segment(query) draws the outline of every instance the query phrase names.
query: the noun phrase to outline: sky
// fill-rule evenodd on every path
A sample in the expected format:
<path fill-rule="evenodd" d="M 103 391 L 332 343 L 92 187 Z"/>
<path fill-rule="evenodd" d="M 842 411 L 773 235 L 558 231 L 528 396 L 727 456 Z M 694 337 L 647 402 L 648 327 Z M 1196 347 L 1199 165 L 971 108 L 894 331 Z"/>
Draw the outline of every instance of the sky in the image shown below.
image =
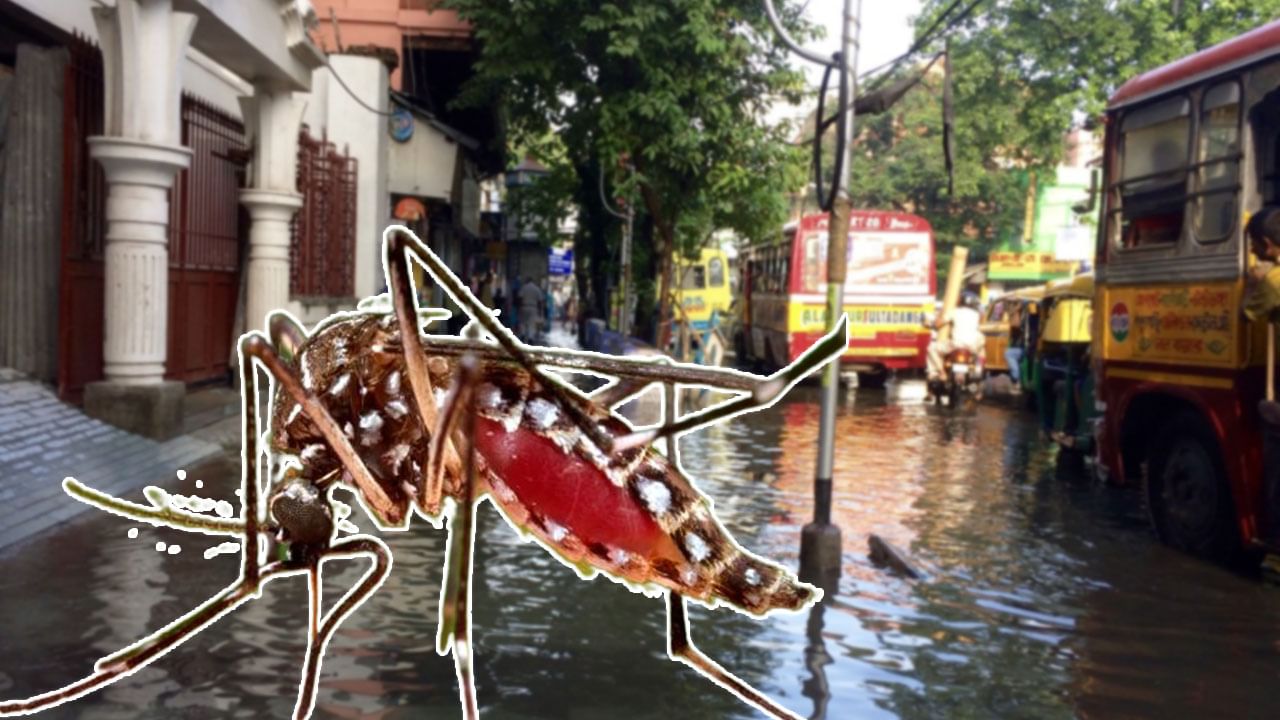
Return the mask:
<path fill-rule="evenodd" d="M 914 38 L 912 17 L 920 12 L 921 0 L 862 0 L 862 28 L 858 67 L 865 70 L 894 59 L 909 48 Z M 838 49 L 841 32 L 841 14 L 844 0 L 808 0 L 806 14 L 810 20 L 827 28 L 825 39 L 805 44 L 807 49 L 829 55 Z M 805 69 L 812 87 L 816 88 L 821 80 L 822 68 L 796 56 L 793 63 L 796 67 Z M 779 108 L 777 112 L 789 114 L 786 110 Z"/>

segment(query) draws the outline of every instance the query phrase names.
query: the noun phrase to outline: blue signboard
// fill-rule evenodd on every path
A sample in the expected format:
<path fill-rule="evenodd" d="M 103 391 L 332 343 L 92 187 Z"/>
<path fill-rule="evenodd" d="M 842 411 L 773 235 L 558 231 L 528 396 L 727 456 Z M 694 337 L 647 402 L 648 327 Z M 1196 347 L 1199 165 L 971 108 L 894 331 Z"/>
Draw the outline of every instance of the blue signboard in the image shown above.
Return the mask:
<path fill-rule="evenodd" d="M 550 275 L 571 275 L 573 272 L 573 252 L 571 248 L 566 250 L 555 248 L 551 248 L 549 252 L 548 261 L 548 271 Z"/>

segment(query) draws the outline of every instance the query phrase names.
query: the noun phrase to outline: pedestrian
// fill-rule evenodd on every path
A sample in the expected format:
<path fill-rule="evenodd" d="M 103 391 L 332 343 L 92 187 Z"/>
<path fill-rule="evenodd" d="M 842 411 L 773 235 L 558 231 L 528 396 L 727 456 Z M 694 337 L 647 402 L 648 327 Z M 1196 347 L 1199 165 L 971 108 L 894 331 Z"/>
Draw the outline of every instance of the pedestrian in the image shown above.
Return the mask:
<path fill-rule="evenodd" d="M 524 280 L 524 284 L 520 289 L 518 297 L 519 311 L 519 335 L 527 342 L 534 342 L 537 338 L 538 329 L 544 300 L 543 292 L 529 275 Z"/>
<path fill-rule="evenodd" d="M 495 281 L 494 271 L 489 270 L 481 275 L 479 286 L 479 299 L 481 303 L 487 307 L 492 308 L 494 302 L 493 293 Z"/>
<path fill-rule="evenodd" d="M 1243 312 L 1250 320 L 1265 319 L 1272 321 L 1274 312 L 1280 305 L 1280 227 L 1280 207 L 1270 206 L 1262 209 L 1251 217 L 1246 227 L 1246 233 L 1251 249 L 1257 260 L 1256 264 L 1249 270 L 1248 288 L 1245 294 Z"/>
<path fill-rule="evenodd" d="M 493 309 L 499 310 L 499 319 L 501 324 L 509 327 L 509 314 L 506 308 L 506 299 L 501 282 L 494 283 L 495 293 L 493 297 Z"/>
<path fill-rule="evenodd" d="M 1020 365 L 1024 352 L 1024 336 L 1023 324 L 1024 310 L 1021 303 L 1014 301 L 1010 303 L 1008 319 L 1008 344 L 1004 355 L 1008 368 L 1013 394 L 1021 394 Z"/>

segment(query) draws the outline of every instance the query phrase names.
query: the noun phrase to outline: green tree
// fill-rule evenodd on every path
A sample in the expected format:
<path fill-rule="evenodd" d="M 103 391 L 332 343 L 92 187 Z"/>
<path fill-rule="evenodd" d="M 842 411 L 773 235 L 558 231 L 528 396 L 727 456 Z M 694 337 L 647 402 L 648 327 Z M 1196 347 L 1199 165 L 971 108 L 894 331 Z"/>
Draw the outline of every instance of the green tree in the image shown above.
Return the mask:
<path fill-rule="evenodd" d="M 982 3 L 952 35 L 951 44 L 959 145 L 973 145 L 982 157 L 1017 166 L 1053 168 L 1063 152 L 1063 136 L 1075 122 L 1101 113 L 1109 96 L 1129 78 L 1235 36 L 1280 16 L 1280 0 L 992 0 Z M 916 25 L 923 30 L 951 0 L 927 0 Z"/>
<path fill-rule="evenodd" d="M 728 228 L 747 238 L 761 238 L 775 232 L 785 218 L 785 191 L 798 183 L 803 156 L 785 142 L 784 131 L 767 126 L 763 119 L 768 106 L 778 96 L 797 98 L 803 83 L 767 23 L 760 0 L 634 0 L 625 3 L 594 0 L 447 0 L 447 4 L 474 25 L 481 49 L 474 73 L 459 102 L 470 105 L 502 103 L 512 146 L 526 148 L 559 179 L 573 178 L 577 186 L 570 197 L 565 182 L 549 183 L 539 202 L 541 209 L 564 212 L 573 204 L 579 212 L 580 237 L 588 246 L 579 287 L 592 282 L 595 311 L 602 314 L 604 277 L 616 271 L 617 223 L 606 214 L 598 199 L 602 172 L 610 197 L 636 197 L 644 213 L 637 220 L 638 238 L 651 237 L 660 318 L 670 317 L 671 261 L 675 252 L 691 253 L 717 229 Z M 634 175 L 616 168 L 615 160 L 625 155 L 636 166 Z M 788 10 L 796 34 L 809 34 Z M 667 325 L 657 339 L 664 344 Z"/>

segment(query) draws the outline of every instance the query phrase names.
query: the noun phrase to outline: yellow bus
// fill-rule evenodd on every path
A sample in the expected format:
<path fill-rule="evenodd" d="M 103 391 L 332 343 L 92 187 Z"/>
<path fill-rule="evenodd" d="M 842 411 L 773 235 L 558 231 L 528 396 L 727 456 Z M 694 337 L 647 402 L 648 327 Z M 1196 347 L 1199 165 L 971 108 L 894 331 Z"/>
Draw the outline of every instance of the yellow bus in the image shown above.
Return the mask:
<path fill-rule="evenodd" d="M 676 298 L 693 328 L 699 330 L 709 330 L 713 325 L 713 320 L 722 317 L 729 309 L 732 303 L 732 295 L 729 282 L 730 272 L 728 256 L 721 248 L 702 248 L 698 258 L 694 260 L 678 256 L 675 261 Z"/>

